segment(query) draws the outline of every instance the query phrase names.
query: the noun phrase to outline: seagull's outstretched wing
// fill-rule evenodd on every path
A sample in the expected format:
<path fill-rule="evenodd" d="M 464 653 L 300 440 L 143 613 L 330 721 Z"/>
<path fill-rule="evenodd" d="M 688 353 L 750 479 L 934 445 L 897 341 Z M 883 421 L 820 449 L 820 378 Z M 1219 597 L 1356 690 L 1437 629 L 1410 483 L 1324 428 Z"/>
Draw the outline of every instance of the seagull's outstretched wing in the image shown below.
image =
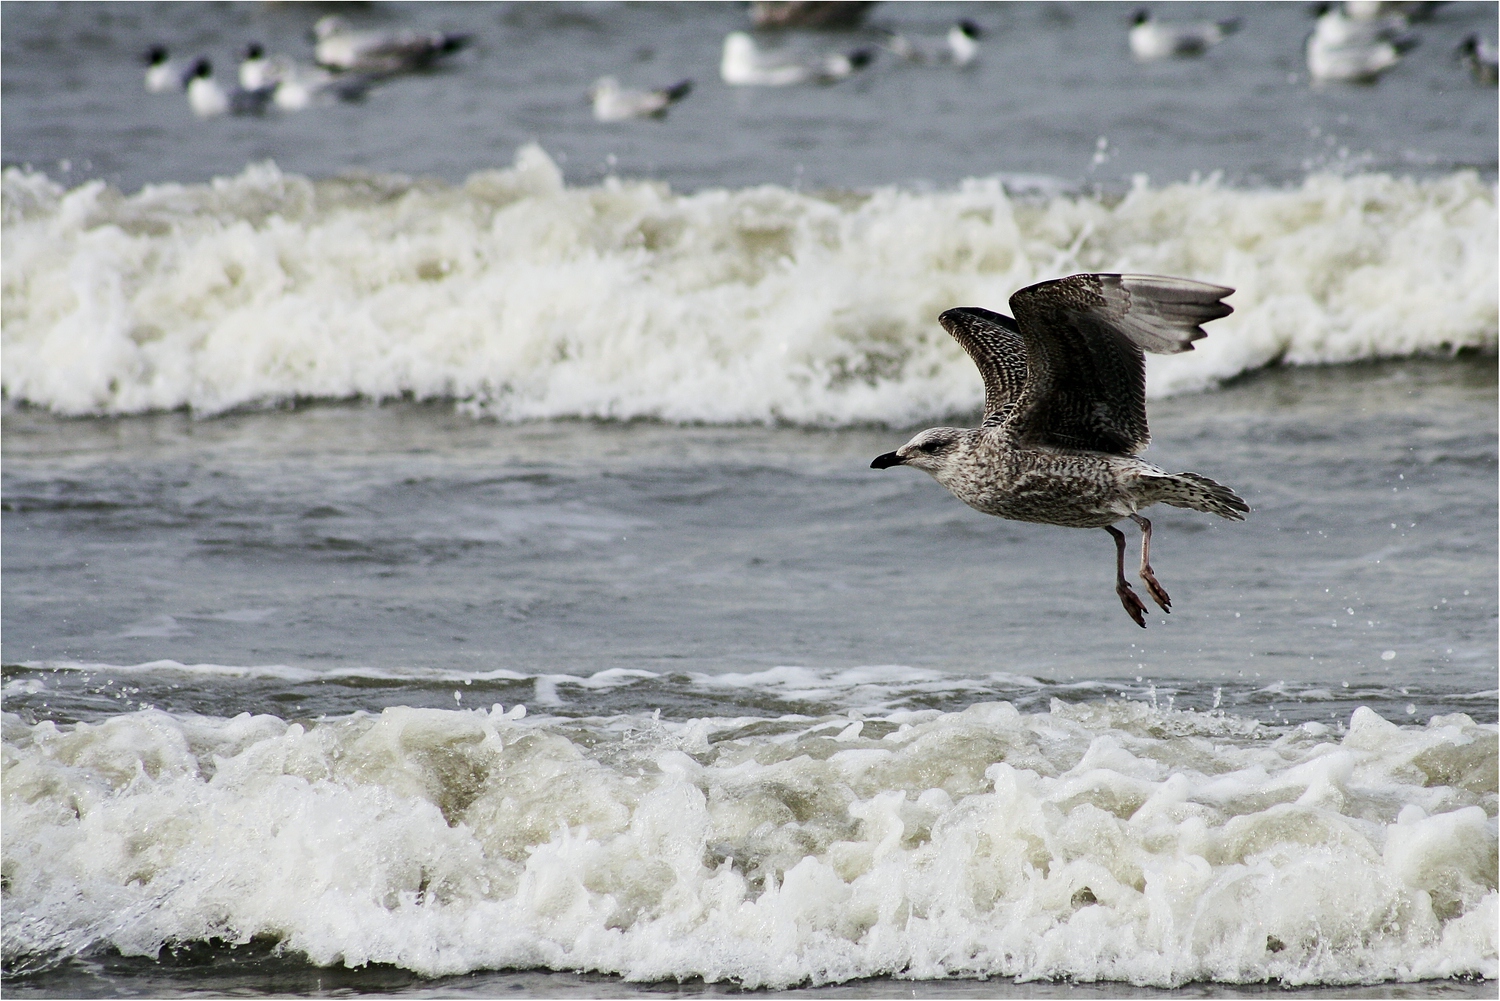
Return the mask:
<path fill-rule="evenodd" d="M 1025 347 L 1027 377 L 1009 424 L 1022 441 L 1122 454 L 1138 453 L 1149 441 L 1144 388 L 1144 349 L 1160 354 L 1192 350 L 1192 342 L 1206 336 L 1200 324 L 1229 315 L 1233 308 L 1221 301 L 1234 289 L 1185 279 L 1146 275 L 1082 274 L 1032 285 L 1017 292 L 1010 299 Z"/>
<path fill-rule="evenodd" d="M 958 307 L 942 312 L 938 321 L 963 347 L 980 371 L 985 387 L 984 426 L 996 426 L 1008 419 L 1027 379 L 1026 348 L 1015 320 L 1007 316 L 977 307 Z"/>

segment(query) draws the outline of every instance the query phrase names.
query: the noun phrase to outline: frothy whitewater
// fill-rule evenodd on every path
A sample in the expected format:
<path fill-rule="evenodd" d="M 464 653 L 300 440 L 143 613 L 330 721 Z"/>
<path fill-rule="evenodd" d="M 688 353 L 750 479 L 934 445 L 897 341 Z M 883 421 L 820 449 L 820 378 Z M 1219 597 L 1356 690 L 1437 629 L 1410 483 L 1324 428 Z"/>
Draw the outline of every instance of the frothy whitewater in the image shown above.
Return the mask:
<path fill-rule="evenodd" d="M 1163 986 L 1203 979 L 1328 984 L 1497 974 L 1497 729 L 1456 713 L 1402 728 L 1363 708 L 1344 725 L 1283 727 L 1121 701 L 1068 705 L 1029 715 L 998 701 L 962 710 L 668 721 L 647 714 L 573 720 L 511 710 L 410 709 L 294 723 L 271 716 L 193 717 L 146 709 L 88 725 L 4 719 L 4 957 L 10 969 L 34 968 L 103 944 L 140 956 L 180 942 L 270 940 L 319 964 L 393 963 L 429 976 L 506 967 L 603 970 L 642 980 L 697 977 L 771 987 L 876 975 L 1111 979 Z"/>
<path fill-rule="evenodd" d="M 1152 188 L 1143 178 L 1122 198 L 1036 190 L 1015 195 L 1001 178 L 968 181 L 952 190 L 807 193 L 774 186 L 675 194 L 659 183 L 617 180 L 571 188 L 543 150 L 526 146 L 511 169 L 477 172 L 459 187 L 379 175 L 312 182 L 265 164 L 207 185 L 153 185 L 129 197 L 96 181 L 66 190 L 39 173 L 4 173 L 4 395 L 65 414 L 118 414 L 187 407 L 203 414 L 300 398 L 452 398 L 504 420 L 571 416 L 696 421 L 906 424 L 978 407 L 981 390 L 971 365 L 933 319 L 958 303 L 1000 308 L 1017 287 L 1079 270 L 1178 274 L 1236 287 L 1235 312 L 1193 354 L 1149 359 L 1153 394 L 1200 388 L 1271 362 L 1338 362 L 1496 344 L 1496 189 L 1470 172 L 1422 181 L 1379 175 L 1315 176 L 1288 190 L 1232 190 L 1211 180 Z"/>

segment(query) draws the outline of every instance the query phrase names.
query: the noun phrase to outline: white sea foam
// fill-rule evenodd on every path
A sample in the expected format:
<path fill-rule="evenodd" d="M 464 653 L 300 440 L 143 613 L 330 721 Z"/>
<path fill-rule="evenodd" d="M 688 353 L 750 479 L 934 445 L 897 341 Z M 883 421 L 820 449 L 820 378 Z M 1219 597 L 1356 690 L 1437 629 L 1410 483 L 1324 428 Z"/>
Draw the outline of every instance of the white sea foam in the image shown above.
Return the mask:
<path fill-rule="evenodd" d="M 977 407 L 982 394 L 972 366 L 933 320 L 943 308 L 963 304 L 1001 308 L 1018 286 L 1081 270 L 1171 273 L 1235 286 L 1235 309 L 1192 354 L 1149 360 L 1153 393 L 1197 389 L 1279 358 L 1294 363 L 1334 362 L 1496 344 L 1497 192 L 1471 172 L 1420 182 L 1383 176 L 1313 176 L 1294 190 L 1238 191 L 1207 181 L 1154 188 L 1142 181 L 1121 200 L 1054 194 L 1011 198 L 999 179 L 969 181 L 950 191 L 812 195 L 774 186 L 679 195 L 656 183 L 611 180 L 595 187 L 568 187 L 542 149 L 523 148 L 513 169 L 480 172 L 455 188 L 382 177 L 313 182 L 264 164 L 207 185 L 158 185 L 128 197 L 95 181 L 66 191 L 43 176 L 12 169 L 3 176 L 3 385 L 6 396 L 68 414 L 127 413 L 187 406 L 203 413 L 300 397 L 450 397 L 503 419 L 579 416 L 697 421 L 912 422 Z"/>
<path fill-rule="evenodd" d="M 1177 985 L 1195 979 L 1325 984 L 1497 974 L 1497 729 L 1456 714 L 1401 728 L 1362 708 L 1338 731 L 1318 723 L 1272 729 L 1242 720 L 1127 703 L 1053 704 L 1050 713 L 1022 714 L 1003 702 L 957 712 L 904 711 L 873 718 L 702 719 L 672 724 L 648 716 L 566 721 L 512 713 L 399 708 L 303 726 L 267 716 L 218 719 L 142 711 L 74 727 L 4 718 L 4 957 L 20 969 L 103 944 L 146 956 L 174 943 L 269 936 L 320 964 L 394 963 L 430 976 L 503 967 L 605 970 L 644 980 L 694 977 L 772 986 L 891 973 L 914 977 L 987 974 Z"/>

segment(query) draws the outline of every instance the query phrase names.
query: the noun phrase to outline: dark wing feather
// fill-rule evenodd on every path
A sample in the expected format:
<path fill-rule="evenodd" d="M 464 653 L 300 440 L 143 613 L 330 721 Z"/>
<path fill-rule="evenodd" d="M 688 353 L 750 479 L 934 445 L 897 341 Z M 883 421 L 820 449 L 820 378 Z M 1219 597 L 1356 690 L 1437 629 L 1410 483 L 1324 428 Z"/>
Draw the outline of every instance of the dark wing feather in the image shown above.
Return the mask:
<path fill-rule="evenodd" d="M 1019 327 L 1011 317 L 976 307 L 960 307 L 947 310 L 939 316 L 939 321 L 966 351 L 978 368 L 985 385 L 984 426 L 996 426 L 1008 418 L 1015 402 L 1020 396 L 1027 377 L 1026 349 Z"/>
<path fill-rule="evenodd" d="M 1138 453 L 1149 441 L 1144 388 L 1144 349 L 1162 354 L 1192 350 L 1192 342 L 1206 336 L 1200 324 L 1228 315 L 1233 309 L 1221 301 L 1233 289 L 1179 278 L 1140 275 L 1084 274 L 1041 283 L 1020 290 L 1009 300 L 1019 324 L 1028 362 L 1028 378 L 1009 424 L 1019 439 L 1036 443 L 1122 454 Z"/>

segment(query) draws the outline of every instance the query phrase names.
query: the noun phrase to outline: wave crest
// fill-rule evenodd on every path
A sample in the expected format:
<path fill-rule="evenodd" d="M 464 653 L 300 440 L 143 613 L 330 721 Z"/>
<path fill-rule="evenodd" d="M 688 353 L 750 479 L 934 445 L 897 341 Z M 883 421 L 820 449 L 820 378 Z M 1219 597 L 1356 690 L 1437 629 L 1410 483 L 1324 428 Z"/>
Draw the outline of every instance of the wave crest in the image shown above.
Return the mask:
<path fill-rule="evenodd" d="M 1017 287 L 1078 270 L 1170 273 L 1235 286 L 1235 309 L 1192 354 L 1149 358 L 1154 394 L 1202 388 L 1272 361 L 1333 362 L 1496 344 L 1496 190 L 1468 172 L 1432 180 L 1315 176 L 1289 191 L 1237 191 L 1210 180 L 1152 188 L 1143 178 L 1121 199 L 1064 194 L 1012 196 L 1000 178 L 967 181 L 954 190 L 808 194 L 774 186 L 675 194 L 659 183 L 617 180 L 571 188 L 540 147 L 525 146 L 511 169 L 477 172 L 459 187 L 374 174 L 313 182 L 264 163 L 206 185 L 157 185 L 129 197 L 97 181 L 67 191 L 38 173 L 4 172 L 3 388 L 7 398 L 68 414 L 118 414 L 187 407 L 204 414 L 298 398 L 455 398 L 480 413 L 509 420 L 568 416 L 681 421 L 905 424 L 978 408 L 982 390 L 969 362 L 933 319 L 959 303 L 1001 308 Z"/>
<path fill-rule="evenodd" d="M 1025 715 L 1003 701 L 943 712 L 663 720 L 648 714 L 563 721 L 510 712 L 398 708 L 305 724 L 246 714 L 228 720 L 147 710 L 65 727 L 5 716 L 5 963 L 22 971 L 108 945 L 128 955 L 156 955 L 164 946 L 211 940 L 243 944 L 266 935 L 319 964 L 395 963 L 428 976 L 507 968 L 593 969 L 644 981 L 700 977 L 768 988 L 880 975 L 1057 978 L 1174 986 L 1193 980 L 1330 984 L 1496 974 L 1495 730 L 1457 714 L 1401 728 L 1362 707 L 1338 730 L 1316 722 L 1275 730 L 1230 717 L 1109 701 Z"/>

